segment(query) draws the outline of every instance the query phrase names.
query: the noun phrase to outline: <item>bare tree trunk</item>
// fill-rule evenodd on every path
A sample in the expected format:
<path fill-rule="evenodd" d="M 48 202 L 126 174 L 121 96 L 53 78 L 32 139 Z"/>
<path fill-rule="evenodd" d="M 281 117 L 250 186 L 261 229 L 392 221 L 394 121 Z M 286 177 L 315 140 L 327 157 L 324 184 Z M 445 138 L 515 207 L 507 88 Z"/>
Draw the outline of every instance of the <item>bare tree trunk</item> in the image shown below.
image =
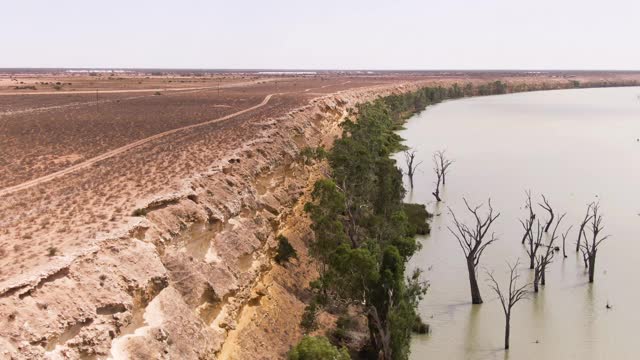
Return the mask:
<path fill-rule="evenodd" d="M 528 269 L 535 269 L 535 255 L 536 255 L 533 251 L 533 246 L 531 246 L 532 250 L 531 249 L 530 260 L 530 268 Z"/>
<path fill-rule="evenodd" d="M 589 267 L 588 257 L 585 251 L 583 249 L 582 251 L 582 255 L 585 268 L 588 269 Z"/>
<path fill-rule="evenodd" d="M 392 360 L 391 344 L 389 343 L 391 342 L 389 330 L 384 327 L 377 311 L 374 306 L 370 306 L 369 316 L 369 321 L 370 327 L 373 326 L 373 328 L 370 332 L 373 337 L 372 339 L 375 347 L 378 351 L 378 360 Z"/>
<path fill-rule="evenodd" d="M 492 273 L 488 273 L 489 279 L 489 285 L 494 291 L 497 294 L 503 309 L 505 317 L 505 328 L 504 347 L 506 351 L 510 346 L 509 342 L 510 336 L 510 321 L 512 308 L 519 301 L 527 297 L 529 283 L 521 286 L 518 286 L 517 282 L 520 276 L 517 271 L 518 261 L 513 265 L 508 265 L 510 269 L 510 277 L 509 284 L 507 289 L 501 289 L 499 284 L 495 279 Z"/>
<path fill-rule="evenodd" d="M 554 213 L 552 208 L 548 201 L 545 197 L 546 196 L 542 195 L 543 200 L 543 204 L 539 203 L 539 207 L 540 206 L 548 212 L 549 212 L 550 217 L 545 227 L 544 232 L 547 233 L 554 219 Z"/>
<path fill-rule="evenodd" d="M 533 208 L 531 198 L 531 192 L 529 191 L 525 191 L 525 193 L 527 197 L 525 204 L 525 208 L 529 208 L 529 217 L 527 221 L 525 218 L 525 221 L 520 220 L 521 223 L 524 229 L 524 234 L 522 238 L 522 244 L 525 244 L 526 239 L 527 239 L 529 234 L 532 230 L 532 227 L 536 216 L 534 212 L 533 213 Z"/>
<path fill-rule="evenodd" d="M 471 295 L 473 304 L 479 304 L 483 303 L 481 296 L 477 278 L 476 269 L 480 261 L 480 258 L 487 246 L 496 241 L 495 233 L 491 233 L 490 237 L 487 241 L 485 238 L 493 222 L 499 217 L 499 213 L 494 215 L 491 205 L 491 200 L 488 201 L 488 214 L 481 216 L 478 212 L 482 205 L 479 205 L 473 208 L 468 204 L 467 200 L 463 198 L 467 209 L 474 217 L 476 222 L 475 226 L 468 226 L 459 222 L 453 211 L 449 207 L 449 211 L 453 219 L 457 232 L 448 226 L 449 231 L 454 235 L 464 253 L 468 271 Z"/>
<path fill-rule="evenodd" d="M 509 345 L 510 329 L 510 313 L 506 315 L 505 332 L 505 337 L 504 342 L 505 340 L 504 346 L 505 350 L 509 349 Z"/>
<path fill-rule="evenodd" d="M 436 184 L 436 188 L 434 192 L 432 192 L 437 201 L 438 202 L 442 201 L 439 195 L 440 191 L 439 190 L 442 178 L 443 173 L 437 168 L 435 169 L 437 178 Z"/>
<path fill-rule="evenodd" d="M 438 150 L 434 155 L 434 161 L 436 165 L 436 169 L 442 174 L 442 182 L 443 186 L 446 185 L 446 174 L 448 171 L 449 166 L 453 163 L 453 161 L 446 158 L 445 153 L 446 152 L 442 150 Z"/>
<path fill-rule="evenodd" d="M 480 292 L 477 280 L 477 276 L 475 267 L 472 259 L 467 259 L 467 264 L 469 276 L 471 294 L 472 300 L 472 304 L 482 304 L 483 302 Z"/>
<path fill-rule="evenodd" d="M 540 281 L 542 286 L 544 286 L 546 283 L 546 266 L 543 266 L 541 270 L 541 276 Z"/>
<path fill-rule="evenodd" d="M 581 241 L 582 235 L 584 231 L 584 228 L 586 224 L 586 222 L 582 223 L 580 228 L 579 230 L 579 234 L 578 239 L 576 245 L 576 252 L 578 252 L 580 248 Z"/>
<path fill-rule="evenodd" d="M 587 212 L 580 226 L 578 234 L 578 239 L 576 245 L 576 252 L 578 252 L 580 248 L 582 236 L 584 235 L 584 229 L 587 224 L 591 218 L 590 213 L 593 203 L 588 205 Z M 586 240 L 586 235 L 585 237 L 585 242 Z"/>
<path fill-rule="evenodd" d="M 589 266 L 589 282 L 592 283 L 594 282 L 595 266 L 596 257 L 596 253 L 595 252 L 588 258 Z"/>
<path fill-rule="evenodd" d="M 422 162 L 423 161 L 416 162 L 418 163 L 415 162 L 416 152 L 415 150 L 406 150 L 405 152 L 404 150 L 405 160 L 408 169 L 407 174 L 409 178 L 410 182 L 410 186 L 412 190 L 414 187 L 413 177 L 417 168 Z"/>
<path fill-rule="evenodd" d="M 599 212 L 599 204 L 595 203 L 596 204 L 591 204 L 589 209 L 592 211 L 591 220 L 591 229 L 592 237 L 591 242 L 587 239 L 585 234 L 585 239 L 581 247 L 585 261 L 585 265 L 588 261 L 589 279 L 590 284 L 594 282 L 595 266 L 597 251 L 600 244 L 609 237 L 609 235 L 603 236 L 600 234 L 603 229 L 602 220 L 602 216 Z"/>
<path fill-rule="evenodd" d="M 537 271 L 535 271 L 534 275 L 534 279 L 533 283 L 534 287 L 534 292 L 539 292 L 539 272 Z"/>

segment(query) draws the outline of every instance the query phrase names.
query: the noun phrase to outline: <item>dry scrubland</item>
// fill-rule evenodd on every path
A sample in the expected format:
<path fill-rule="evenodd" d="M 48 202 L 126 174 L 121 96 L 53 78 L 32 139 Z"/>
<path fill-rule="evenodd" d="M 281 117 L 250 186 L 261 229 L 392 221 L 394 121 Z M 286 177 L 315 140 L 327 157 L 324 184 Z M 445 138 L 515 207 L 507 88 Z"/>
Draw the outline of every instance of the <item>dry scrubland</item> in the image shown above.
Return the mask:
<path fill-rule="evenodd" d="M 639 74 L 608 73 L 551 74 L 483 73 L 454 74 L 382 73 L 365 75 L 328 73 L 316 76 L 259 76 L 255 74 L 221 74 L 202 76 L 67 76 L 50 74 L 3 76 L 0 80 L 0 357 L 25 358 L 62 355 L 72 358 L 132 354 L 170 354 L 177 358 L 219 357 L 255 358 L 256 354 L 277 359 L 300 334 L 297 328 L 305 294 L 304 286 L 316 274 L 304 256 L 304 241 L 309 235 L 298 200 L 319 170 L 294 162 L 303 146 L 330 145 L 347 108 L 390 92 L 407 91 L 422 85 L 493 81 L 498 79 L 513 84 L 565 84 L 569 81 L 640 80 Z M 270 259 L 276 233 L 286 233 L 301 253 L 301 260 L 286 269 L 273 265 Z M 225 117 L 260 104 L 271 94 L 265 105 L 221 121 L 177 131 L 120 152 L 114 150 L 161 133 Z M 45 182 L 37 179 L 74 166 L 78 169 Z M 113 156 L 95 162 L 91 158 L 111 152 Z M 33 186 L 22 189 L 12 187 L 27 183 Z"/>

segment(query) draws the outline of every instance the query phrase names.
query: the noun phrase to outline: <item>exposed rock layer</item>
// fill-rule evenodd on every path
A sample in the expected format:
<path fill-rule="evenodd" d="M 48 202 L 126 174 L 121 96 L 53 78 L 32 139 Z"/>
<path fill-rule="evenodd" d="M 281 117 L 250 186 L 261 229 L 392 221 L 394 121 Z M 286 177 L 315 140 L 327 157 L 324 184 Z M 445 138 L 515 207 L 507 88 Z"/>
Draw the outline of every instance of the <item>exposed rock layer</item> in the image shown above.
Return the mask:
<path fill-rule="evenodd" d="M 146 358 L 150 359 L 257 358 L 280 358 L 299 337 L 298 325 L 304 304 L 304 288 L 316 275 L 306 256 L 304 242 L 310 234 L 298 200 L 306 193 L 318 172 L 317 168 L 304 166 L 295 160 L 301 148 L 330 142 L 340 131 L 339 124 L 348 108 L 382 95 L 416 89 L 418 83 L 350 90 L 313 100 L 310 104 L 279 118 L 265 120 L 260 133 L 225 158 L 214 161 L 209 172 L 184 181 L 183 190 L 151 199 L 136 213 L 146 215 L 129 219 L 129 231 L 103 240 L 84 252 L 62 258 L 53 270 L 24 282 L 8 284 L 0 292 L 0 357 L 22 359 L 45 358 Z M 284 268 L 274 265 L 271 259 L 276 235 L 281 232 L 289 237 L 301 256 L 299 261 Z"/>

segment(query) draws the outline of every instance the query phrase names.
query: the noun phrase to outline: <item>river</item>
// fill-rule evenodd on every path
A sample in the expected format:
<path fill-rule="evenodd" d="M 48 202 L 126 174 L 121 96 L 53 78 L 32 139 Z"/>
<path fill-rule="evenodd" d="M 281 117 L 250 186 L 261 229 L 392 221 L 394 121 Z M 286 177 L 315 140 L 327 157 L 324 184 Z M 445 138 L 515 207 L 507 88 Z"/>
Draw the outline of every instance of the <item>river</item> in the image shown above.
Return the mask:
<path fill-rule="evenodd" d="M 430 335 L 414 335 L 411 359 L 640 359 L 640 343 L 636 342 L 640 329 L 640 165 L 640 87 L 545 91 L 472 98 L 443 102 L 413 116 L 399 133 L 406 140 L 405 144 L 417 150 L 421 164 L 414 179 L 416 189 L 407 192 L 406 201 L 426 204 L 434 214 L 431 235 L 419 239 L 423 247 L 410 261 L 410 268 L 424 268 L 424 278 L 430 282 L 430 289 L 418 308 L 424 320 L 431 325 Z M 567 259 L 557 253 L 547 273 L 547 284 L 537 293 L 515 306 L 511 322 L 511 350 L 503 351 L 504 317 L 497 297 L 486 284 L 486 271 L 495 271 L 496 278 L 505 286 L 507 263 L 520 259 L 521 281 L 530 281 L 533 276 L 528 267 L 528 257 L 521 242 L 523 231 L 518 219 L 526 217 L 525 192 L 530 188 L 535 205 L 543 194 L 548 198 L 556 213 L 567 213 L 560 230 L 574 225 L 567 239 Z M 471 305 L 466 265 L 460 247 L 447 228 L 452 225 L 448 207 L 465 220 L 463 196 L 473 204 L 486 203 L 488 198 L 500 216 L 492 228 L 499 240 L 488 247 L 480 261 L 479 278 L 484 304 Z M 580 255 L 574 251 L 578 228 L 589 202 L 599 201 L 606 234 L 612 235 L 599 247 L 594 284 L 590 284 Z M 432 195 L 435 180 L 431 156 L 438 149 L 445 149 L 448 156 L 455 160 L 441 194 L 443 202 L 436 204 Z M 536 205 L 538 219 L 547 219 L 545 211 Z M 404 166 L 404 155 L 397 154 L 398 165 Z"/>

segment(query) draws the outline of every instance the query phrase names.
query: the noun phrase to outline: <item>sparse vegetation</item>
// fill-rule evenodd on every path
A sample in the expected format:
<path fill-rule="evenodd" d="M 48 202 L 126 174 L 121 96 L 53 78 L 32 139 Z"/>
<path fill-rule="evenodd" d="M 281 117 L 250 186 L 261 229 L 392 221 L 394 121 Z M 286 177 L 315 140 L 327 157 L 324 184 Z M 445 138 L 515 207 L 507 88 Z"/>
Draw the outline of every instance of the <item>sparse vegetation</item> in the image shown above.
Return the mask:
<path fill-rule="evenodd" d="M 418 204 L 406 203 L 402 205 L 404 211 L 407 216 L 410 232 L 420 235 L 426 235 L 430 233 L 430 224 L 426 221 L 433 216 L 426 210 L 426 206 L 423 204 Z"/>
<path fill-rule="evenodd" d="M 58 253 L 58 248 L 52 246 L 47 249 L 47 255 L 50 257 L 56 256 Z"/>
<path fill-rule="evenodd" d="M 315 301 L 310 302 L 312 303 L 306 306 L 303 314 L 301 322 L 301 326 L 307 334 L 317 329 L 318 326 L 316 316 L 317 318 L 318 306 Z"/>
<path fill-rule="evenodd" d="M 303 164 L 307 165 L 311 165 L 315 161 L 324 160 L 327 156 L 327 151 L 321 146 L 317 147 L 305 147 L 300 151 L 299 155 L 299 159 Z"/>
<path fill-rule="evenodd" d="M 416 315 L 412 329 L 413 332 L 419 334 L 428 334 L 430 330 L 430 329 L 429 325 L 423 322 L 422 318 L 418 315 Z"/>
<path fill-rule="evenodd" d="M 320 336 L 313 337 L 305 336 L 295 347 L 291 349 L 288 355 L 288 360 L 351 360 L 350 356 L 345 348 L 339 349 L 332 345 L 327 338 Z"/>
<path fill-rule="evenodd" d="M 297 255 L 296 251 L 285 236 L 279 235 L 277 238 L 278 242 L 278 246 L 276 255 L 275 260 L 278 264 L 282 264 L 289 261 L 292 257 L 297 259 Z"/>
<path fill-rule="evenodd" d="M 147 215 L 148 211 L 146 208 L 138 208 L 133 211 L 132 216 L 140 217 L 145 216 Z"/>

